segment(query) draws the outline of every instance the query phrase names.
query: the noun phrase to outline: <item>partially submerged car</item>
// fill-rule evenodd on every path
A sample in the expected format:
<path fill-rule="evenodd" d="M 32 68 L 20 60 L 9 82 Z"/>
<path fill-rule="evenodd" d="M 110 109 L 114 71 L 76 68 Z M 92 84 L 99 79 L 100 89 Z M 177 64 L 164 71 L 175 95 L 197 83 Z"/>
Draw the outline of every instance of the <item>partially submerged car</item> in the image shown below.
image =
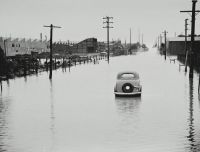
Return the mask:
<path fill-rule="evenodd" d="M 129 72 L 122 72 L 118 73 L 117 78 L 116 84 L 114 88 L 115 97 L 116 96 L 141 96 L 142 88 L 141 84 L 140 83 L 139 74 L 137 72 L 133 72 L 127 71 Z"/>

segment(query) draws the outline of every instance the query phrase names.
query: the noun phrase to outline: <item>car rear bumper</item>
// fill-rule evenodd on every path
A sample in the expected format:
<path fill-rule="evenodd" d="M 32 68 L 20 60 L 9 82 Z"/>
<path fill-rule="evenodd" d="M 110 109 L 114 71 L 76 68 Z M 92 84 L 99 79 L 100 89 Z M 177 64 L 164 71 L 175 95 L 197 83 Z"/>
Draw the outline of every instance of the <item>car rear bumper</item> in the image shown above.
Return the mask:
<path fill-rule="evenodd" d="M 137 91 L 137 92 L 128 93 L 120 92 L 115 92 L 113 93 L 117 96 L 137 96 L 141 95 L 141 91 Z"/>

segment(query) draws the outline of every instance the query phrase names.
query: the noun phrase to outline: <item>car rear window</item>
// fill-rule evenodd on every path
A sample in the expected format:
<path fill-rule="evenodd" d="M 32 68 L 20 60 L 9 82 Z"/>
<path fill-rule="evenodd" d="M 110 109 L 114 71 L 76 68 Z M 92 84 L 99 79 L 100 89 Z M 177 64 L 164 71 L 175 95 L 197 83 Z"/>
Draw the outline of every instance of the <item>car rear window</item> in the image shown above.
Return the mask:
<path fill-rule="evenodd" d="M 125 73 L 123 74 L 118 78 L 126 80 L 133 79 L 134 79 L 134 80 L 139 78 L 138 75 L 136 75 L 132 73 Z"/>

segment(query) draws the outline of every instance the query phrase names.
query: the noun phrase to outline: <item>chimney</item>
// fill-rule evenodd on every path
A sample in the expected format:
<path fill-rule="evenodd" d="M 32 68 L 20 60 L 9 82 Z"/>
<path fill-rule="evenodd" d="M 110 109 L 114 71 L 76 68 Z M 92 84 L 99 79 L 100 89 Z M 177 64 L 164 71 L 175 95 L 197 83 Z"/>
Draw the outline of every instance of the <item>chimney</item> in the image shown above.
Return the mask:
<path fill-rule="evenodd" d="M 40 40 L 42 43 L 42 33 L 40 33 Z"/>

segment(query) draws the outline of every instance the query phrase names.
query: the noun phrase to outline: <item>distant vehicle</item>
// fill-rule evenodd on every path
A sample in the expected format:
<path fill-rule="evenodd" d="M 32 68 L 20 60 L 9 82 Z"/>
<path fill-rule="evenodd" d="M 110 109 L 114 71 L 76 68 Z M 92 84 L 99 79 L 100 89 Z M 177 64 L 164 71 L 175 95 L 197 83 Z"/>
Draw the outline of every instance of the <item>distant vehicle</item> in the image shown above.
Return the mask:
<path fill-rule="evenodd" d="M 107 55 L 107 53 L 105 50 L 104 52 L 100 52 L 100 55 L 105 55 L 103 56 Z"/>
<path fill-rule="evenodd" d="M 118 73 L 117 78 L 116 84 L 114 88 L 115 97 L 116 96 L 141 96 L 142 88 L 141 84 L 140 83 L 139 74 L 137 72 L 133 72 L 127 71 L 129 72 L 122 72 Z"/>

